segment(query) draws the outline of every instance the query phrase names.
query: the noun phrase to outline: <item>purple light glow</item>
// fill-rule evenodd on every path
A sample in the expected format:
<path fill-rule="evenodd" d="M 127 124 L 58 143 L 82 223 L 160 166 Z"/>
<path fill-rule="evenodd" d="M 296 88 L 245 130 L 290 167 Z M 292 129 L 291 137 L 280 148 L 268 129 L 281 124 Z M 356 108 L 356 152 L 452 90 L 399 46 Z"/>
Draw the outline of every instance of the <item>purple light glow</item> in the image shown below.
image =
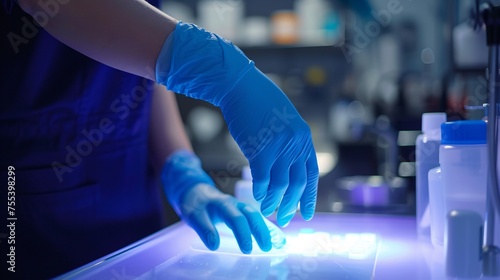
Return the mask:
<path fill-rule="evenodd" d="M 119 275 L 125 275 L 130 278 L 149 279 L 293 279 L 427 279 L 440 274 L 440 262 L 433 262 L 432 273 L 423 251 L 419 249 L 416 237 L 415 219 L 411 217 L 362 215 L 328 214 L 318 213 L 312 221 L 306 222 L 297 217 L 288 227 L 283 229 L 287 236 L 287 245 L 281 249 L 274 249 L 266 253 L 259 250 L 255 242 L 252 254 L 245 255 L 240 252 L 235 240 L 230 231 L 221 230 L 221 245 L 218 251 L 213 252 L 206 249 L 192 229 L 181 223 L 165 229 L 116 253 L 62 276 L 61 279 L 112 279 Z"/>

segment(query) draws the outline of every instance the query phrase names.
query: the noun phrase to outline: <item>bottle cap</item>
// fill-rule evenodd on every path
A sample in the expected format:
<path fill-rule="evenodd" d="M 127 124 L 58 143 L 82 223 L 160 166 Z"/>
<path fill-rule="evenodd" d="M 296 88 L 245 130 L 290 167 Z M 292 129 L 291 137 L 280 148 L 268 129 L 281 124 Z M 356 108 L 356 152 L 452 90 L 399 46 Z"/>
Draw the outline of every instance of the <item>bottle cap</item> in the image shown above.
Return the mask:
<path fill-rule="evenodd" d="M 446 122 L 441 125 L 441 144 L 448 145 L 459 145 L 482 144 L 486 144 L 487 134 L 487 126 L 486 122 L 479 120 L 468 120 L 464 121 Z"/>
<path fill-rule="evenodd" d="M 446 114 L 444 113 L 424 113 L 422 116 L 422 129 L 423 133 L 429 136 L 430 138 L 435 139 L 441 139 L 441 124 L 445 122 L 446 122 Z"/>

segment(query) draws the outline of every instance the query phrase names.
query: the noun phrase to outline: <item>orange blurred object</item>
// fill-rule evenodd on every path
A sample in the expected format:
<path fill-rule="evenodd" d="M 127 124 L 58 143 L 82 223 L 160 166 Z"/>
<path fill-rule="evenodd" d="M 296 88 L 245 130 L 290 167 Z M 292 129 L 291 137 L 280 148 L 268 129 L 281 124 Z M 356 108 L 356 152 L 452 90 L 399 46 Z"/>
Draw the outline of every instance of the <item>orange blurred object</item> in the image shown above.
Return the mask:
<path fill-rule="evenodd" d="M 291 11 L 283 10 L 281 11 L 277 11 L 271 16 L 272 34 L 272 39 L 274 43 L 281 44 L 293 44 L 297 42 L 299 38 L 298 33 L 298 27 L 299 23 L 297 15 Z"/>

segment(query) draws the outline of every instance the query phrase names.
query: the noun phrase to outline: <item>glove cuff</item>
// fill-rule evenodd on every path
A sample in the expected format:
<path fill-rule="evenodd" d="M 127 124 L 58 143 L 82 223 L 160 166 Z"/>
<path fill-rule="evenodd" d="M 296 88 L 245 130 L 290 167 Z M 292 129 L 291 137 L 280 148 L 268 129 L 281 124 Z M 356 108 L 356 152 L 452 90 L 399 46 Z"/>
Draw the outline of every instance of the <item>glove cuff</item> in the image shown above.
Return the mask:
<path fill-rule="evenodd" d="M 182 200 L 183 195 L 187 193 L 192 188 L 200 183 L 204 183 L 213 186 L 215 185 L 213 181 L 207 173 L 202 168 L 201 162 L 197 156 L 191 151 L 182 149 L 171 154 L 166 160 L 161 173 L 161 177 L 164 190 L 168 200 L 178 214 L 180 214 L 179 209 L 179 205 Z"/>
<path fill-rule="evenodd" d="M 166 40 L 156 62 L 156 76 L 157 82 L 166 86 L 169 90 L 189 97 L 206 101 L 218 107 L 221 100 L 234 86 L 241 77 L 250 69 L 254 67 L 254 62 L 248 59 L 243 52 L 229 41 L 213 33 L 207 31 L 193 24 L 178 22 L 175 28 Z"/>
<path fill-rule="evenodd" d="M 157 59 L 156 64 L 156 80 L 158 83 L 165 84 L 167 79 L 169 75 L 171 62 L 172 52 L 172 43 L 174 40 L 174 30 L 167 38 L 164 43 Z M 177 29 L 177 24 L 176 27 Z"/>

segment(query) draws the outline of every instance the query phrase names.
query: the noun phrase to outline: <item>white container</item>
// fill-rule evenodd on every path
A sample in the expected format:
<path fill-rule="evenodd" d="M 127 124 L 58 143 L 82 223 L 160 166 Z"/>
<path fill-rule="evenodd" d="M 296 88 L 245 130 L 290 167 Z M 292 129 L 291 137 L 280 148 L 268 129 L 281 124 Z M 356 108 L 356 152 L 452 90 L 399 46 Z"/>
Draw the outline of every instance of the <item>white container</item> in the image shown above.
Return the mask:
<path fill-rule="evenodd" d="M 240 37 L 244 16 L 245 18 L 245 4 L 243 0 L 220 1 L 216 0 L 203 0 L 198 2 L 197 6 L 198 18 L 198 24 L 205 29 L 211 32 L 213 32 L 233 42 L 238 43 L 241 38 Z"/>
<path fill-rule="evenodd" d="M 465 22 L 458 25 L 453 28 L 453 58 L 456 66 L 462 68 L 484 68 L 488 66 L 488 46 L 484 43 L 486 40 L 486 31 L 483 27 L 478 30 L 474 30 L 472 26 L 466 22 Z"/>
<path fill-rule="evenodd" d="M 487 168 L 486 122 L 482 121 L 459 121 L 455 122 L 449 122 L 442 125 L 442 143 L 440 147 L 439 161 L 441 166 L 444 191 L 446 216 L 451 210 L 467 210 L 477 212 L 484 220 L 486 208 L 487 186 Z"/>
<path fill-rule="evenodd" d="M 426 113 L 422 115 L 422 134 L 417 137 L 416 144 L 416 202 L 417 234 L 420 240 L 430 240 L 430 228 L 431 222 L 429 208 L 429 193 L 428 174 L 431 169 L 439 166 L 439 149 L 441 142 L 441 124 L 446 122 L 446 113 Z"/>
<path fill-rule="evenodd" d="M 298 15 L 299 21 L 299 34 L 301 42 L 308 44 L 316 44 L 325 42 L 326 34 L 325 25 L 327 21 L 327 18 L 331 10 L 331 5 L 329 1 L 323 0 L 297 0 L 294 4 L 295 13 Z"/>
<path fill-rule="evenodd" d="M 244 35 L 241 41 L 245 46 L 264 46 L 268 45 L 271 40 L 271 33 L 270 35 L 271 24 L 268 18 L 263 16 L 251 16 L 253 17 L 248 17 L 244 20 L 243 33 Z"/>
<path fill-rule="evenodd" d="M 431 221 L 430 230 L 431 244 L 436 248 L 442 248 L 444 245 L 444 231 L 446 220 L 445 203 L 441 169 L 439 166 L 430 170 L 428 174 L 429 196 L 429 205 Z"/>

